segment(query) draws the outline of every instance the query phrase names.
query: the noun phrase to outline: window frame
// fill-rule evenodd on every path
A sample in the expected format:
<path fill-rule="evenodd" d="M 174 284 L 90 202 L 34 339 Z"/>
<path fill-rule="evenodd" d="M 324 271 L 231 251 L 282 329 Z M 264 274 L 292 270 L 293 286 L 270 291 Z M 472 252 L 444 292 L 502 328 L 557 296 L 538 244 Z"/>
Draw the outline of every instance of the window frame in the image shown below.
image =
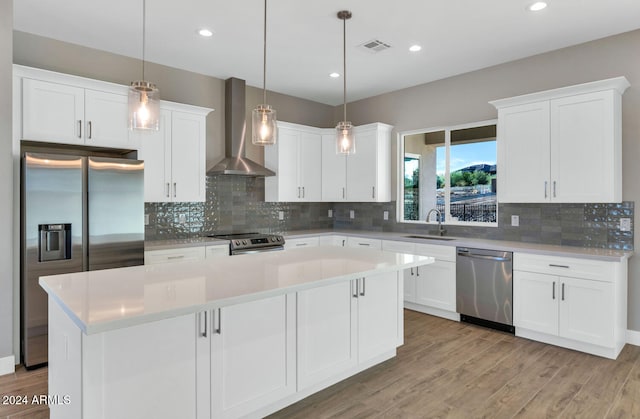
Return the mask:
<path fill-rule="evenodd" d="M 496 222 L 490 222 L 466 221 L 451 220 L 449 216 L 451 203 L 450 199 L 451 195 L 450 178 L 451 130 L 452 131 L 490 125 L 498 125 L 498 119 L 491 119 L 456 125 L 438 126 L 427 128 L 398 132 L 397 137 L 397 148 L 398 152 L 397 156 L 396 207 L 396 220 L 398 223 L 430 225 L 438 225 L 437 221 L 415 220 L 404 220 L 404 160 L 405 156 L 404 149 L 405 136 L 441 131 L 445 131 L 445 208 L 446 216 L 443 225 L 472 227 L 498 227 L 498 203 L 496 199 Z M 499 139 L 496 134 L 496 154 Z"/>

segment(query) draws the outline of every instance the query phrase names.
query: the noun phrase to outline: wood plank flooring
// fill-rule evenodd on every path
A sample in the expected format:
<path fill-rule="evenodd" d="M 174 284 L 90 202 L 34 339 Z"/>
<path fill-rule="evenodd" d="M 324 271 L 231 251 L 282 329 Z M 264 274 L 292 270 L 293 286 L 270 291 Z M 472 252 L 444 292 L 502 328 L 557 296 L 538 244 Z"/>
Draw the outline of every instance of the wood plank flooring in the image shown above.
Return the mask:
<path fill-rule="evenodd" d="M 626 345 L 618 360 L 613 361 L 516 337 L 503 333 L 405 310 L 405 345 L 399 348 L 397 357 L 348 379 L 272 415 L 270 419 L 313 418 L 573 418 L 640 418 L 640 347 Z M 6 395 L 47 395 L 47 368 L 27 372 L 21 366 L 16 373 L 0 377 L 0 399 Z M 13 418 L 45 419 L 49 417 L 48 407 L 41 405 L 0 405 L 0 419 Z"/>
<path fill-rule="evenodd" d="M 337 384 L 270 416 L 270 419 L 313 418 L 596 418 L 640 418 L 640 347 L 627 345 L 616 361 L 611 360 L 519 338 L 502 333 L 405 310 L 405 345 L 399 348 L 397 357 Z"/>

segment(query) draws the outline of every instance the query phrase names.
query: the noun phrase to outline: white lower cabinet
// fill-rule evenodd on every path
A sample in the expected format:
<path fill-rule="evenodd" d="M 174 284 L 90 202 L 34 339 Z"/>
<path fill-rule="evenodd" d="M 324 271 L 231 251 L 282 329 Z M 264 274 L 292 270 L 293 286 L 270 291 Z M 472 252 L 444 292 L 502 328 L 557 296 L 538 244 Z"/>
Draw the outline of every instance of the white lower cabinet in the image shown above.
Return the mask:
<path fill-rule="evenodd" d="M 192 261 L 205 259 L 206 255 L 206 251 L 204 246 L 197 246 L 193 247 L 185 247 L 169 249 L 155 250 L 144 251 L 145 263 L 147 265 L 172 262 L 185 261 Z"/>
<path fill-rule="evenodd" d="M 223 257 L 230 256 L 229 249 L 229 244 L 223 245 L 210 245 L 205 247 L 205 255 L 206 259 L 218 257 Z"/>
<path fill-rule="evenodd" d="M 327 236 L 320 236 L 319 239 L 319 245 L 322 246 L 328 246 L 345 247 L 346 245 L 346 241 L 347 237 L 346 236 L 336 235 L 331 235 Z"/>
<path fill-rule="evenodd" d="M 315 247 L 319 246 L 319 237 L 304 237 L 306 238 L 285 239 L 284 249 L 287 250 L 298 248 L 311 247 Z"/>
<path fill-rule="evenodd" d="M 211 311 L 211 327 L 210 366 L 211 388 L 211 418 L 235 418 L 251 414 L 296 392 L 296 361 L 295 294 L 288 294 L 235 305 Z"/>
<path fill-rule="evenodd" d="M 361 247 L 370 248 L 378 250 L 382 250 L 382 241 L 378 239 L 365 238 L 361 237 L 356 237 L 350 236 L 346 238 L 346 246 L 351 247 Z"/>
<path fill-rule="evenodd" d="M 615 359 L 626 342 L 627 262 L 588 261 L 577 259 L 521 254 L 514 254 L 514 323 L 517 335 Z"/>

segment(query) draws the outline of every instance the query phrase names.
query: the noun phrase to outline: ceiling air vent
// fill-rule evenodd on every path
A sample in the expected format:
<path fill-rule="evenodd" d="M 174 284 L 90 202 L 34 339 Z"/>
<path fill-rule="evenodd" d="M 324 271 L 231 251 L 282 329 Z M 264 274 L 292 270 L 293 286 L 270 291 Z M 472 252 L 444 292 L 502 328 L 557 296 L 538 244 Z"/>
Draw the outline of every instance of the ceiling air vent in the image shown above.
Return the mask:
<path fill-rule="evenodd" d="M 368 41 L 360 45 L 359 48 L 361 48 L 372 53 L 377 53 L 390 48 L 392 47 L 388 44 L 376 39 L 375 39 Z"/>

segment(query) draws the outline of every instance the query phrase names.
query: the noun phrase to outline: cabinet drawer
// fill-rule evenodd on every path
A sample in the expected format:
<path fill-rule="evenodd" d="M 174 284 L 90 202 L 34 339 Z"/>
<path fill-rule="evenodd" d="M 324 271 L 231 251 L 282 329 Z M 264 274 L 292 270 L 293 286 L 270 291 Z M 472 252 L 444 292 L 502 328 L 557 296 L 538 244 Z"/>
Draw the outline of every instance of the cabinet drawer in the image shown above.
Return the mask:
<path fill-rule="evenodd" d="M 382 250 L 382 241 L 378 239 L 374 239 L 357 237 L 347 237 L 347 245 L 350 247 L 365 247 L 380 250 Z"/>
<path fill-rule="evenodd" d="M 287 250 L 298 248 L 311 247 L 315 247 L 319 246 L 319 237 L 309 237 L 307 238 L 285 239 L 284 249 Z"/>
<path fill-rule="evenodd" d="M 344 247 L 346 243 L 346 236 L 332 235 L 328 236 L 320 236 L 319 239 L 319 245 L 322 246 L 331 246 Z"/>
<path fill-rule="evenodd" d="M 415 245 L 415 254 L 426 256 L 431 256 L 438 260 L 456 262 L 456 248 L 452 246 L 439 245 L 425 244 L 419 243 Z"/>
<path fill-rule="evenodd" d="M 210 246 L 206 246 L 206 257 L 207 259 L 217 257 L 222 257 L 229 256 L 229 245 L 212 245 Z"/>
<path fill-rule="evenodd" d="M 175 249 L 145 251 L 145 265 L 173 262 L 201 260 L 205 258 L 205 246 L 199 246 L 197 247 L 191 247 Z"/>
<path fill-rule="evenodd" d="M 394 241 L 383 240 L 382 243 L 382 250 L 387 251 L 402 253 L 414 254 L 415 250 L 415 244 L 410 242 Z"/>
<path fill-rule="evenodd" d="M 561 276 L 581 278 L 607 282 L 613 282 L 615 275 L 615 266 L 617 262 L 610 262 L 594 260 L 574 258 L 518 253 L 514 253 L 514 258 L 513 269 L 519 271 L 534 272 Z"/>

